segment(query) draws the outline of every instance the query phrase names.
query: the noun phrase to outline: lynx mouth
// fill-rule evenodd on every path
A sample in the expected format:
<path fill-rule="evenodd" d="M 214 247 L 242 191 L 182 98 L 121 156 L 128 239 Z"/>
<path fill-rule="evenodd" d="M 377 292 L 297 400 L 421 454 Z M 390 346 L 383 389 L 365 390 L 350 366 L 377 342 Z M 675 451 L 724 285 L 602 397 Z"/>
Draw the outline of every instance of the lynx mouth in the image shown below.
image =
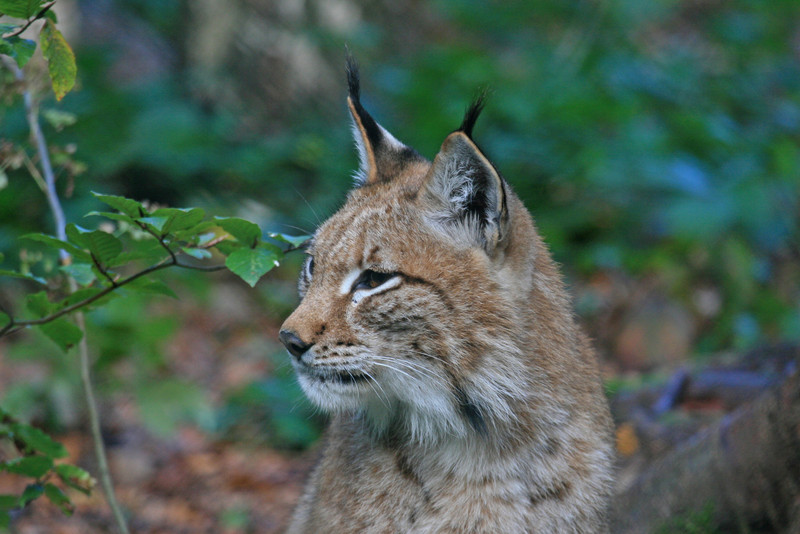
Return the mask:
<path fill-rule="evenodd" d="M 310 379 L 318 381 L 323 384 L 328 383 L 343 384 L 345 385 L 361 383 L 368 381 L 370 377 L 364 374 L 352 371 L 341 371 L 333 370 L 324 372 L 308 369 L 298 369 L 301 373 Z"/>

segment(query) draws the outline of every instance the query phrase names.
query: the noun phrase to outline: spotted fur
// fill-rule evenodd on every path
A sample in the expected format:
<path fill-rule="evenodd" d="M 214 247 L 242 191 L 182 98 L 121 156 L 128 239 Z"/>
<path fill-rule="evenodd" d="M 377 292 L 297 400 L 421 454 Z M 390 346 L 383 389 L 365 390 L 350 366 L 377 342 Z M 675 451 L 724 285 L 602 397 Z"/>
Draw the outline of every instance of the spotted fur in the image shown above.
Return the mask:
<path fill-rule="evenodd" d="M 425 160 L 378 125 L 361 106 L 357 68 L 350 62 L 348 103 L 361 162 L 357 183 L 343 207 L 316 231 L 300 281 L 301 303 L 283 325 L 280 336 L 292 354 L 297 376 L 308 398 L 332 416 L 324 450 L 290 526 L 289 533 L 417 532 L 422 533 L 508 532 L 579 533 L 606 532 L 605 514 L 611 487 L 610 419 L 592 348 L 576 324 L 559 273 L 527 210 L 472 139 L 472 128 L 484 101 L 470 107 L 460 129 L 448 135 L 433 162 Z"/>

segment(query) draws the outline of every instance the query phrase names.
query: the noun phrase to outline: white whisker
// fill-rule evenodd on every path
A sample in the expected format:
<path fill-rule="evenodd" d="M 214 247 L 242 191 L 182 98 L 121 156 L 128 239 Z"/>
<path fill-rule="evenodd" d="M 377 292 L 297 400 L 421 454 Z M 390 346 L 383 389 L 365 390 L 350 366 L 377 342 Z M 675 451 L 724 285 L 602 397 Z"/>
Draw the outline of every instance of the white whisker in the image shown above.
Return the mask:
<path fill-rule="evenodd" d="M 388 410 L 390 407 L 389 402 L 389 398 L 383 388 L 377 380 L 368 372 L 364 370 L 360 371 L 369 378 L 368 383 L 373 391 L 374 391 L 377 397 L 384 405 Z M 377 390 L 380 389 L 380 392 Z"/>

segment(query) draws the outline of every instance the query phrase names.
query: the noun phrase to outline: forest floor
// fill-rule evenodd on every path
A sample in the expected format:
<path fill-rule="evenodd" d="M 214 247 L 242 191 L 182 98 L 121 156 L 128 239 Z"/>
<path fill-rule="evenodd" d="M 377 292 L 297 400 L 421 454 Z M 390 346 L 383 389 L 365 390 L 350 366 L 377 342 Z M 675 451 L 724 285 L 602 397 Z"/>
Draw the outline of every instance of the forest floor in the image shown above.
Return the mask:
<path fill-rule="evenodd" d="M 133 533 L 219 533 L 226 534 L 282 532 L 316 458 L 316 445 L 302 452 L 271 449 L 262 441 L 205 432 L 190 425 L 182 425 L 170 437 L 159 437 L 147 429 L 133 396 L 122 390 L 104 396 L 101 405 L 103 429 L 118 498 L 129 518 Z M 629 486 L 648 464 L 703 428 L 746 403 L 790 373 L 800 358 L 797 346 L 785 346 L 706 359 L 701 366 L 687 361 L 648 373 L 627 370 L 624 374 L 606 363 L 604 372 L 607 382 L 615 384 L 611 399 L 616 423 L 620 491 Z M 181 315 L 180 328 L 165 347 L 171 372 L 202 385 L 211 399 L 221 399 L 224 392 L 275 371 L 262 352 L 276 350 L 278 322 L 273 317 L 258 312 L 259 304 L 236 288 L 227 287 L 203 306 L 183 301 L 161 313 Z M 12 527 L 14 534 L 89 534 L 115 531 L 113 519 L 99 485 L 90 497 L 71 491 L 76 513 L 68 518 L 44 499 L 39 499 L 14 516 Z M 86 423 L 80 422 L 54 435 L 71 453 L 66 461 L 82 466 L 97 476 L 96 463 Z M 40 364 L 3 360 L 0 345 L 0 387 L 36 374 L 30 370 Z M 22 492 L 26 481 L 0 475 L 0 493 Z"/>

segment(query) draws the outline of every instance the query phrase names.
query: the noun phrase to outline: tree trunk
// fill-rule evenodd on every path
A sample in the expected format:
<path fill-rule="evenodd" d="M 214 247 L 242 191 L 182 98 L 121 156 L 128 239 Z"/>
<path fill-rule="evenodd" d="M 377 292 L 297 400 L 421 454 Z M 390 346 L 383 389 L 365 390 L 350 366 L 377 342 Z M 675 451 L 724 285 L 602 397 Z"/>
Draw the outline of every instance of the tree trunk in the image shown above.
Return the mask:
<path fill-rule="evenodd" d="M 620 534 L 650 532 L 684 532 L 692 525 L 700 523 L 730 532 L 795 532 L 800 524 L 800 371 L 796 371 L 780 385 L 764 393 L 753 402 L 740 408 L 655 463 L 629 488 L 616 497 L 612 513 L 612 532 Z"/>

